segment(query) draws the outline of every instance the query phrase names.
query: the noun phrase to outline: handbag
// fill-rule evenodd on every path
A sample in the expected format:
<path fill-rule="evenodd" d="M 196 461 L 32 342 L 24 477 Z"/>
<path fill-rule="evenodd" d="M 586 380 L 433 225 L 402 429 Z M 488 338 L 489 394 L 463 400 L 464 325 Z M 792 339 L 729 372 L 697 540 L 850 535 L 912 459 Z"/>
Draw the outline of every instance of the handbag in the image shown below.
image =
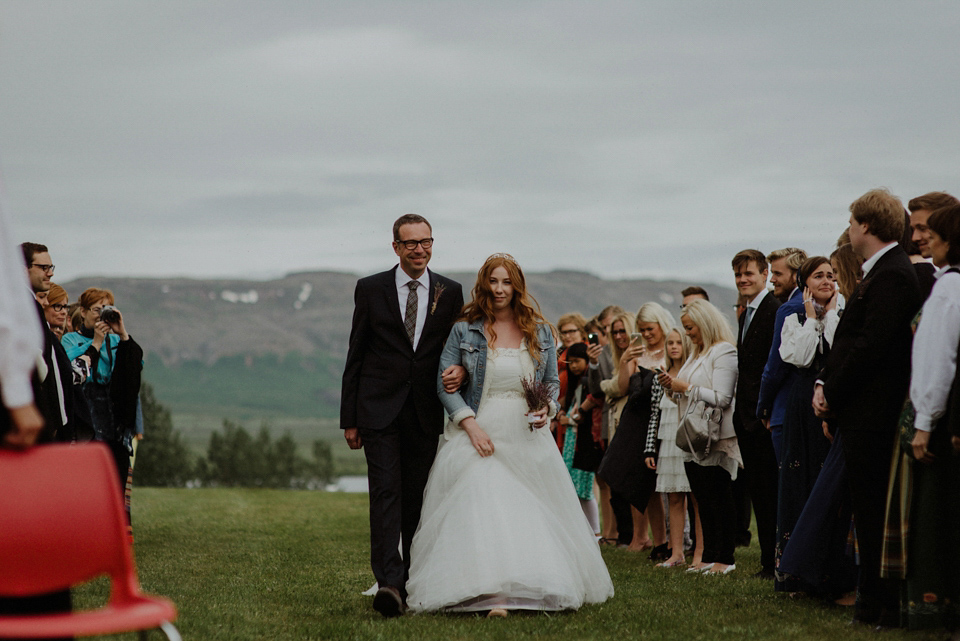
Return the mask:
<path fill-rule="evenodd" d="M 676 446 L 682 450 L 692 454 L 699 460 L 705 459 L 710 453 L 712 446 L 719 440 L 720 430 L 723 415 L 722 410 L 709 404 L 700 398 L 699 388 L 696 388 L 687 405 L 686 411 L 680 420 L 675 441 Z"/>

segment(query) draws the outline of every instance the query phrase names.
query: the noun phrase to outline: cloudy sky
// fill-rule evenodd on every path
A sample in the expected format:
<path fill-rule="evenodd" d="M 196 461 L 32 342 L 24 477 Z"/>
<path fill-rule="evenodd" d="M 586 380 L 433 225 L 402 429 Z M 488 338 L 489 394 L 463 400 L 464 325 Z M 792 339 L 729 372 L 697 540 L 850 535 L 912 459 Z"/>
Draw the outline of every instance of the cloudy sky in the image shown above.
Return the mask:
<path fill-rule="evenodd" d="M 709 2 L 390 1 L 86 1 L 0 0 L 0 164 L 4 206 L 21 238 L 49 244 L 61 282 L 82 275 L 270 276 L 309 268 L 369 272 L 392 266 L 390 225 L 402 213 L 417 212 L 432 220 L 436 242 L 432 266 L 438 270 L 474 269 L 493 251 L 509 251 L 530 271 L 577 267 L 606 277 L 653 276 L 730 284 L 729 259 L 738 249 L 799 246 L 815 253 L 827 252 L 845 224 L 849 202 L 871 187 L 886 186 L 905 200 L 934 189 L 960 193 L 960 3 L 951 1 Z"/>

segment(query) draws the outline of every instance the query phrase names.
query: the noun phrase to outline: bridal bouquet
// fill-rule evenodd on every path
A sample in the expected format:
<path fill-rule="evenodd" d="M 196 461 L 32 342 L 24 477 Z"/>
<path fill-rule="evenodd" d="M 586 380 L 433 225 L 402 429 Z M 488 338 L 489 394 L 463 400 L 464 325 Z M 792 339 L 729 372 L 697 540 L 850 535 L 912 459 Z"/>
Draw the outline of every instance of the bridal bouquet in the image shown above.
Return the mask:
<path fill-rule="evenodd" d="M 549 388 L 545 383 L 536 381 L 534 377 L 526 378 L 521 378 L 521 383 L 526 403 L 531 414 L 527 414 L 530 432 L 535 429 L 533 424 L 536 420 L 532 413 L 549 406 L 551 396 Z"/>

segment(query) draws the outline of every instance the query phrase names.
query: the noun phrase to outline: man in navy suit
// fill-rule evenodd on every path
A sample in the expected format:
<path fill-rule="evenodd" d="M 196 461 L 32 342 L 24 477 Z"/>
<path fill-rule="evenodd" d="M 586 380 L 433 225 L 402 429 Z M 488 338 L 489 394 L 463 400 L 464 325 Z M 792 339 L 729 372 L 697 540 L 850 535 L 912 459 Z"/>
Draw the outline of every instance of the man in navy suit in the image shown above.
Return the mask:
<path fill-rule="evenodd" d="M 859 545 L 860 567 L 854 621 L 888 627 L 899 624 L 899 607 L 896 586 L 879 575 L 889 469 L 899 416 L 907 393 L 910 374 L 912 336 L 911 323 L 922 302 L 917 275 L 906 253 L 898 243 L 904 231 L 904 209 L 899 199 L 884 189 L 873 189 L 850 205 L 849 233 L 852 250 L 863 258 L 863 279 L 854 291 L 841 317 L 827 361 L 814 389 L 813 406 L 818 416 L 830 419 L 840 433 Z"/>
<path fill-rule="evenodd" d="M 371 537 L 371 565 L 379 586 L 373 607 L 385 617 L 399 616 L 405 609 L 405 585 L 410 565 L 409 548 L 419 521 L 424 489 L 443 428 L 444 412 L 437 395 L 437 378 L 440 355 L 451 328 L 464 304 L 461 284 L 426 269 L 432 254 L 433 237 L 431 225 L 422 217 L 411 213 L 398 219 L 393 226 L 393 247 L 400 264 L 388 271 L 358 280 L 355 292 L 355 309 L 342 384 L 340 426 L 351 449 L 364 448 L 368 469 Z M 445 385 L 463 371 L 443 373 Z"/>
<path fill-rule="evenodd" d="M 769 253 L 767 258 L 770 262 L 771 282 L 774 286 L 774 294 L 783 304 L 777 309 L 774 326 L 772 343 L 762 375 L 757 410 L 757 415 L 771 434 L 772 442 L 778 463 L 780 459 L 781 432 L 783 427 L 789 393 L 797 379 L 797 367 L 784 363 L 779 353 L 782 329 L 786 318 L 793 314 L 804 314 L 803 292 L 796 280 L 796 272 L 807 258 L 806 252 L 796 248 L 786 248 Z"/>

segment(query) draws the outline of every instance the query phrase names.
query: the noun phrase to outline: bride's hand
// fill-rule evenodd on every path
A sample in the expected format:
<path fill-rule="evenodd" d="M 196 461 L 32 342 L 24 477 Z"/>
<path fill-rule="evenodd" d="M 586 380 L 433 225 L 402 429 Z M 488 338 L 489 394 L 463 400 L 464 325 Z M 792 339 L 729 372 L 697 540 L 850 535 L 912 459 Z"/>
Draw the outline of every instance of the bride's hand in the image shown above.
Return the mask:
<path fill-rule="evenodd" d="M 534 412 L 530 412 L 529 415 L 534 417 L 537 419 L 532 424 L 534 428 L 538 429 L 542 428 L 547 425 L 548 421 L 547 416 L 548 412 L 548 408 L 543 408 Z"/>
<path fill-rule="evenodd" d="M 486 457 L 494 454 L 494 445 L 492 441 L 489 437 L 476 421 L 475 418 L 470 417 L 465 419 L 461 423 L 461 427 L 467 432 L 472 444 L 481 457 Z"/>

